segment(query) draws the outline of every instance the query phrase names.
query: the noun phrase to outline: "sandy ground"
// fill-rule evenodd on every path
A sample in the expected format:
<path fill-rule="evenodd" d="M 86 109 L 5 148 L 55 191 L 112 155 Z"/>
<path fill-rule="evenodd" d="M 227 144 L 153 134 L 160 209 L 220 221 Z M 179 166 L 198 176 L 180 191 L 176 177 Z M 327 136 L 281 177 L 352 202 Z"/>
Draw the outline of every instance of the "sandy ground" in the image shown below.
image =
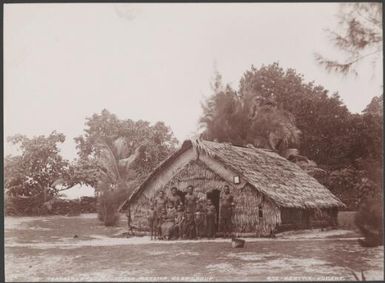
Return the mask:
<path fill-rule="evenodd" d="M 265 239 L 247 238 L 245 248 L 233 249 L 229 239 L 168 241 L 151 241 L 149 237 L 122 238 L 118 236 L 125 231 L 123 222 L 120 227 L 105 227 L 98 222 L 95 214 L 86 214 L 76 217 L 57 216 L 45 217 L 5 217 L 5 269 L 6 281 L 182 281 L 286 281 L 317 280 L 321 281 L 334 280 L 355 280 L 352 271 L 360 275 L 362 270 L 367 280 L 383 280 L 383 247 L 366 249 L 359 246 L 357 242 L 359 235 L 349 230 L 334 230 L 324 231 L 316 230 L 287 232 L 278 235 L 276 239 Z"/>

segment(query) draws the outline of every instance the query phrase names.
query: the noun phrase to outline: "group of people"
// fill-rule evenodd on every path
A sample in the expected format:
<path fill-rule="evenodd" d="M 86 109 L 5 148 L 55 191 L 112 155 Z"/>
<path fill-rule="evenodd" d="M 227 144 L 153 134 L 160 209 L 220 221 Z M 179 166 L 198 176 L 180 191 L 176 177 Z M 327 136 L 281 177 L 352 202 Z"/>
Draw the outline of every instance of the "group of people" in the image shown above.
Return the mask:
<path fill-rule="evenodd" d="M 191 184 L 188 188 L 183 201 L 176 187 L 172 187 L 170 196 L 166 197 L 165 192 L 161 190 L 159 194 L 152 204 L 149 219 L 149 223 L 151 230 L 151 238 L 155 237 L 159 239 L 199 239 L 206 236 L 210 239 L 214 239 L 216 235 L 217 219 L 218 221 L 217 209 L 210 198 L 204 199 L 199 199 L 194 192 L 194 188 Z M 230 193 L 230 188 L 226 185 L 221 199 L 219 220 L 225 237 L 230 237 L 232 230 L 232 224 L 231 220 L 233 211 L 234 204 L 233 197 Z"/>

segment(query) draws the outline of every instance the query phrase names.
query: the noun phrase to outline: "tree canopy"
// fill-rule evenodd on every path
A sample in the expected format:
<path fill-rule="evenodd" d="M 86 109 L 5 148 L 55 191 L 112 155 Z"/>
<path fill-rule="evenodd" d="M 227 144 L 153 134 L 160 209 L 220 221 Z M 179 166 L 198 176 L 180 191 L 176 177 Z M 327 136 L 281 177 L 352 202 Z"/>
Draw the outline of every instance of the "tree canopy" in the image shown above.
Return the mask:
<path fill-rule="evenodd" d="M 304 155 L 318 163 L 325 164 L 337 164 L 344 160 L 348 163 L 349 156 L 350 140 L 348 136 L 350 113 L 339 97 L 337 93 L 330 95 L 326 89 L 311 82 L 305 82 L 302 75 L 291 69 L 284 70 L 277 62 L 267 66 L 262 66 L 258 69 L 252 66 L 250 70 L 245 72 L 240 81 L 239 91 L 237 92 L 228 87 L 220 91 L 214 90 L 214 94 L 209 98 L 203 106 L 203 114 L 201 121 L 204 128 L 204 137 L 241 144 L 251 143 L 256 146 L 267 147 L 274 149 L 278 146 L 285 148 L 295 147 Z"/>
<path fill-rule="evenodd" d="M 292 69 L 282 69 L 277 62 L 260 68 L 252 67 L 243 74 L 237 91 L 228 86 L 224 87 L 218 74 L 213 85 L 213 93 L 202 105 L 203 113 L 200 120 L 203 128 L 203 138 L 241 145 L 251 144 L 257 147 L 268 148 L 273 150 L 288 158 L 291 154 L 307 158 L 309 164 L 309 159 L 315 161 L 323 172 L 328 172 L 317 178 L 352 207 L 356 207 L 363 192 L 367 192 L 368 184 L 365 180 L 370 179 L 369 191 L 382 185 L 381 173 L 382 163 L 382 97 L 374 97 L 361 114 L 354 114 L 349 112 L 337 93 L 330 94 L 325 88 L 312 82 L 305 82 L 303 76 Z M 354 190 L 358 191 L 355 196 Z"/>
<path fill-rule="evenodd" d="M 84 161 L 97 160 L 103 153 L 103 148 L 109 147 L 113 155 L 118 159 L 124 159 L 135 153 L 138 148 L 142 148 L 140 157 L 137 161 L 137 168 L 141 174 L 146 174 L 149 172 L 176 149 L 177 141 L 170 128 L 166 126 L 163 122 L 158 122 L 153 125 L 146 121 L 141 120 L 135 121 L 129 119 L 125 120 L 117 119 L 119 118 L 105 109 L 99 114 L 94 114 L 88 118 L 85 124 L 84 134 L 75 138 L 79 159 Z"/>
<path fill-rule="evenodd" d="M 7 156 L 4 163 L 5 195 L 15 201 L 16 210 L 31 210 L 32 208 L 41 206 L 44 202 L 57 195 L 59 191 L 67 189 L 72 186 L 71 179 L 71 166 L 68 160 L 64 159 L 60 154 L 58 144 L 65 142 L 65 136 L 54 131 L 48 136 L 43 135 L 31 138 L 21 135 L 16 135 L 8 138 L 8 141 L 18 146 L 21 151 L 21 155 L 11 156 Z M 25 200 L 31 203 L 30 205 L 21 205 Z"/>
<path fill-rule="evenodd" d="M 382 3 L 378 2 L 369 2 L 363 3 L 358 2 L 354 3 L 341 3 L 340 10 L 338 15 L 339 23 L 335 30 L 328 30 L 332 43 L 345 54 L 345 59 L 342 60 L 330 59 L 318 53 L 315 54 L 317 61 L 329 71 L 335 71 L 344 74 L 351 72 L 357 73 L 355 66 L 360 62 L 372 58 L 372 64 L 381 59 L 379 55 L 381 55 L 383 47 L 382 16 Z"/>
<path fill-rule="evenodd" d="M 84 175 L 80 178 L 85 183 L 92 183 L 99 195 L 98 215 L 100 220 L 104 221 L 105 225 L 114 225 L 118 218 L 117 210 L 119 206 L 126 198 L 129 194 L 154 168 L 174 151 L 177 144 L 177 141 L 170 128 L 166 126 L 163 122 L 158 122 L 153 125 L 145 121 L 121 120 L 115 115 L 104 109 L 100 114 L 95 114 L 91 117 L 87 118 L 84 134 L 74 139 L 77 145 L 79 159 L 77 163 L 80 173 L 85 166 L 90 170 L 97 173 L 91 179 Z"/>

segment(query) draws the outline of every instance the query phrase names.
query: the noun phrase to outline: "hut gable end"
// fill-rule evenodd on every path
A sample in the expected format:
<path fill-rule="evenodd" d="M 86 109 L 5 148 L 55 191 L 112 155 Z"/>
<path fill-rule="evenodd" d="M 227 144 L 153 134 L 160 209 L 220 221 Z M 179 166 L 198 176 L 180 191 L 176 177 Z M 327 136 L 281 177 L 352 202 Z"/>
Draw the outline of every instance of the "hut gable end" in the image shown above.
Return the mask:
<path fill-rule="evenodd" d="M 193 149 L 189 149 L 182 154 L 173 159 L 172 162 L 170 162 L 156 174 L 150 176 L 150 179 L 141 192 L 143 194 L 149 195 L 153 195 L 161 189 L 163 189 L 166 184 L 181 170 L 192 160 L 194 160 L 196 157 L 195 151 Z"/>
<path fill-rule="evenodd" d="M 195 188 L 194 190 L 198 195 L 198 197 L 205 197 L 207 192 L 217 189 L 217 190 L 221 190 L 227 182 L 219 175 L 213 171 L 204 163 L 199 159 L 197 160 L 192 160 L 170 180 L 164 187 L 167 194 L 169 193 L 171 188 L 174 187 L 183 192 L 187 192 L 187 188 L 190 184 Z"/>

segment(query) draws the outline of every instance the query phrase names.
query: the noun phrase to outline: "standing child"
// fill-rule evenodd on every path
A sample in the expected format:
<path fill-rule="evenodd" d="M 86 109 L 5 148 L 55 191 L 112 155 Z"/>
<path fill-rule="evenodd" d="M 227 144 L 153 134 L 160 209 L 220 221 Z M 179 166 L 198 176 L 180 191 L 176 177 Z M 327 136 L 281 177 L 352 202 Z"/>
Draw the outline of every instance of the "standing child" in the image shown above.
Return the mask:
<path fill-rule="evenodd" d="M 148 222 L 150 230 L 150 234 L 151 240 L 155 239 L 159 236 L 158 221 L 158 217 L 155 209 L 153 208 L 155 207 L 151 207 L 148 216 Z"/>
<path fill-rule="evenodd" d="M 161 228 L 163 224 L 166 220 L 167 216 L 167 212 L 165 208 L 161 208 L 159 215 L 157 212 L 157 227 L 158 239 L 165 239 L 165 236 L 167 235 L 162 234 L 162 230 Z"/>
<path fill-rule="evenodd" d="M 184 217 L 183 205 L 181 204 L 179 204 L 177 208 L 175 223 L 175 234 L 178 239 L 180 239 L 183 237 L 184 229 L 185 215 Z"/>
<path fill-rule="evenodd" d="M 195 232 L 196 232 L 195 228 L 194 213 L 190 211 L 186 211 L 185 216 L 184 235 L 185 238 L 190 239 L 194 239 L 196 235 Z"/>
<path fill-rule="evenodd" d="M 205 215 L 203 207 L 201 203 L 198 203 L 195 214 L 195 219 L 196 235 L 198 239 L 199 239 L 204 236 L 205 232 Z"/>
<path fill-rule="evenodd" d="M 211 199 L 208 199 L 207 201 L 206 212 L 207 230 L 207 236 L 212 239 L 215 238 L 216 229 L 217 219 L 217 215 L 215 206 L 212 203 Z"/>

